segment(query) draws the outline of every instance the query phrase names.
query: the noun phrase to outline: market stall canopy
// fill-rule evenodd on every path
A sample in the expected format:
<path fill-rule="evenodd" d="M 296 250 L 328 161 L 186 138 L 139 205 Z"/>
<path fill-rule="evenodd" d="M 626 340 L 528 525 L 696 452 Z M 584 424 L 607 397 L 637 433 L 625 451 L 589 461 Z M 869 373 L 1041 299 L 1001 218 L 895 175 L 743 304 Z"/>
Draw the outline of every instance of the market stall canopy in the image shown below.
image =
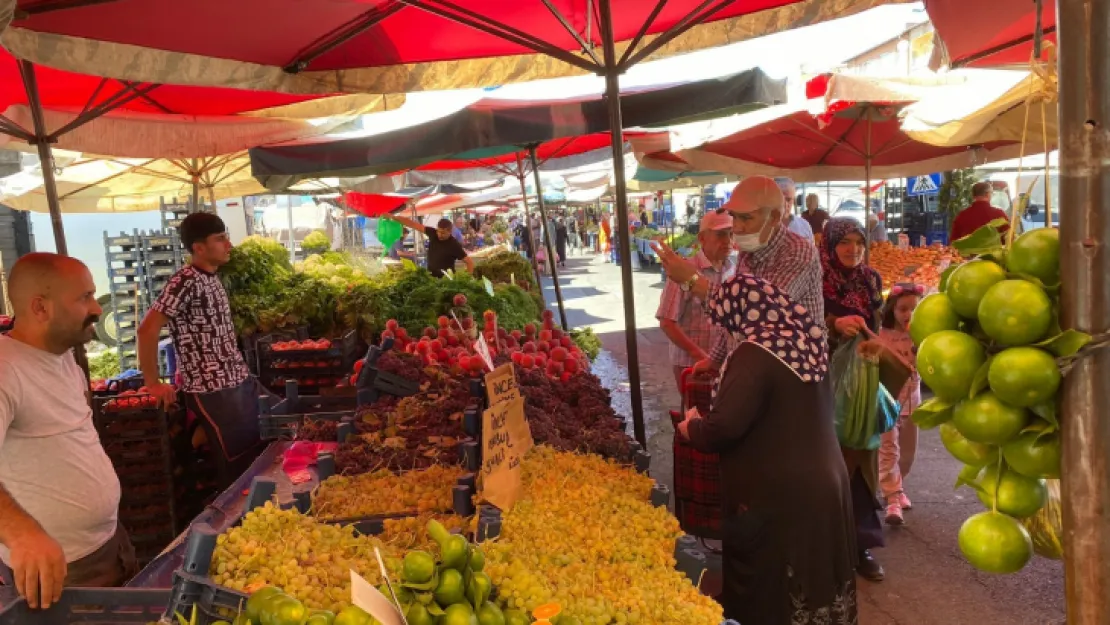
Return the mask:
<path fill-rule="evenodd" d="M 1018 66 L 1027 67 L 1032 56 L 1039 9 L 1042 32 L 1046 41 L 1056 42 L 1056 4 L 1054 0 L 1029 1 L 1009 0 L 925 0 L 925 8 L 936 31 L 938 42 L 935 46 L 930 64 L 935 70 L 945 65 L 952 68 L 965 67 L 983 67 Z"/>
<path fill-rule="evenodd" d="M 594 70 L 602 39 L 595 3 L 578 0 L 455 0 L 334 0 L 326 3 L 297 0 L 190 0 L 101 0 L 96 2 L 62 3 L 51 0 L 0 0 L 0 43 L 17 57 L 53 68 L 138 82 L 228 87 L 299 94 L 336 93 L 405 93 L 424 90 L 476 87 L 588 73 Z M 881 0 L 751 0 L 711 4 L 700 0 L 612 0 L 612 27 L 618 55 L 631 45 L 641 57 L 659 58 L 722 45 L 851 15 L 888 2 Z M 683 36 L 656 36 L 683 25 Z"/>
<path fill-rule="evenodd" d="M 432 196 L 441 197 L 449 196 L 454 197 L 499 190 L 504 186 L 503 181 L 499 180 L 467 187 L 450 184 L 436 184 L 406 187 L 385 193 L 369 193 L 351 190 L 343 195 L 347 207 L 367 217 L 376 217 L 396 212 L 406 207 L 418 206 L 419 202 Z M 396 178 L 404 181 L 404 175 Z"/>
<path fill-rule="evenodd" d="M 736 181 L 738 177 L 734 175 L 728 175 L 717 172 L 685 171 L 681 172 L 651 169 L 638 165 L 633 176 L 629 181 L 628 188 L 633 191 L 648 192 L 668 191 L 676 189 L 691 188 L 701 188 L 707 185 Z"/>
<path fill-rule="evenodd" d="M 849 109 L 827 116 L 812 114 L 824 106 L 823 99 L 778 106 L 723 120 L 717 120 L 673 128 L 663 137 L 651 136 L 638 146 L 636 137 L 631 140 L 639 162 L 647 168 L 680 172 L 711 171 L 737 175 L 791 176 L 797 182 L 835 181 L 872 179 L 910 176 L 975 166 L 990 161 L 1016 157 L 1019 150 L 1014 143 L 993 143 L 982 146 L 933 146 L 911 139 L 900 128 L 896 106 L 874 108 L 864 117 Z"/>
<path fill-rule="evenodd" d="M 215 156 L 241 151 L 259 144 L 293 140 L 329 132 L 365 114 L 401 105 L 404 96 L 345 95 L 331 96 L 302 96 L 231 89 L 158 85 L 140 85 L 46 68 L 35 70 L 35 80 L 47 132 L 56 134 L 49 140 L 52 146 L 67 150 L 132 158 L 185 158 Z M 36 127 L 18 60 L 0 50 L 0 147 L 34 150 L 27 142 Z"/>
<path fill-rule="evenodd" d="M 187 198 L 192 194 L 192 178 L 195 173 L 203 198 L 209 201 L 255 194 L 270 193 L 249 174 L 249 160 L 245 152 L 216 157 L 196 159 L 130 159 L 68 153 L 60 149 L 55 153 L 57 186 L 62 213 L 103 213 L 153 210 L 159 207 L 160 199 Z M 41 171 L 35 168 L 0 179 L 0 202 L 15 209 L 37 212 L 49 212 Z M 320 191 L 330 191 L 345 185 L 368 191 L 392 191 L 396 182 L 392 177 L 348 180 L 307 180 L 291 188 L 291 192 L 307 194 Z"/>
<path fill-rule="evenodd" d="M 513 151 L 496 157 L 489 157 L 478 160 L 467 159 L 460 155 L 431 163 L 409 171 L 406 175 L 410 181 L 449 182 L 458 184 L 474 182 L 507 176 L 517 176 L 530 170 L 527 152 L 522 153 L 513 145 Z M 540 143 L 537 147 L 537 161 L 541 172 L 561 172 L 596 168 L 610 163 L 612 159 L 611 139 L 609 133 L 597 133 L 590 135 L 561 139 Z M 606 147 L 594 147 L 600 144 Z"/>
<path fill-rule="evenodd" d="M 338 138 L 322 137 L 300 142 L 258 147 L 251 150 L 252 170 L 263 184 L 284 186 L 301 177 L 361 175 L 391 172 L 434 164 L 426 169 L 448 169 L 482 167 L 495 170 L 497 165 L 514 164 L 525 154 L 524 145 L 539 144 L 536 158 L 547 159 L 604 150 L 610 142 L 607 103 L 600 94 L 576 98 L 541 100 L 519 100 L 483 99 L 449 115 L 417 125 L 385 133 L 368 133 Z M 664 125 L 707 116 L 721 116 L 786 101 L 785 81 L 770 79 L 762 70 L 755 68 L 720 78 L 639 89 L 622 96 L 622 118 L 626 127 Z"/>
<path fill-rule="evenodd" d="M 1038 67 L 1038 71 L 973 70 L 975 79 L 957 93 L 946 93 L 911 104 L 904 111 L 902 128 L 909 137 L 917 141 L 938 146 L 961 146 L 1003 141 L 1026 143 L 1026 153 L 1042 153 L 1056 148 L 1058 136 L 1056 96 L 1057 88 L 1055 73 Z"/>

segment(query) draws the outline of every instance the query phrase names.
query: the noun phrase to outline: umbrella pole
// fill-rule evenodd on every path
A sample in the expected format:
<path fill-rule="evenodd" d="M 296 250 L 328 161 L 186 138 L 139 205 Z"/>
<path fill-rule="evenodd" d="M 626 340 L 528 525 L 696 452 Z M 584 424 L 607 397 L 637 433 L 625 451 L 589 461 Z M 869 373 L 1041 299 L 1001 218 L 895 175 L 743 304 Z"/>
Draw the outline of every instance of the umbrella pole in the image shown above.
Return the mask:
<path fill-rule="evenodd" d="M 525 235 L 529 243 L 529 249 L 530 261 L 533 269 L 534 275 L 544 307 L 546 309 L 546 301 L 543 296 L 542 279 L 536 260 L 536 250 L 535 243 L 532 233 L 531 217 L 527 202 L 527 194 L 525 180 L 524 166 L 518 154 L 517 159 L 518 169 L 518 173 L 517 177 L 521 187 L 522 197 L 525 213 Z"/>
<path fill-rule="evenodd" d="M 870 111 L 866 111 L 867 117 L 866 145 L 865 152 L 865 175 L 866 179 L 865 194 L 865 216 L 864 223 L 865 263 L 868 263 L 870 258 L 871 230 L 870 224 L 871 208 L 871 174 L 872 160 L 871 145 L 872 123 Z"/>
<path fill-rule="evenodd" d="M 192 181 L 191 208 L 193 212 L 200 212 L 200 188 L 198 163 L 197 159 L 192 159 L 191 164 L 191 172 L 190 172 Z"/>
<path fill-rule="evenodd" d="M 1110 3 L 1094 0 L 1060 0 L 1057 4 L 1059 48 L 1059 154 L 1060 190 L 1059 206 L 1069 206 L 1067 211 L 1060 210 L 1061 296 L 1061 326 L 1094 334 L 1107 332 L 1110 325 L 1110 248 L 1110 145 L 1106 140 L 1105 124 L 1110 118 L 1110 43 L 1101 29 L 1110 19 Z M 1105 554 L 1110 546 L 1110 507 L 1104 504 L 1110 489 L 1110 389 L 1105 382 L 1110 372 L 1110 351 L 1102 348 L 1080 359 L 1064 380 L 1061 388 L 1063 541 L 1067 622 L 1071 625 L 1094 625 L 1110 622 L 1110 567 L 1097 554 Z"/>
<path fill-rule="evenodd" d="M 606 83 L 606 100 L 608 107 L 614 167 L 614 191 L 617 216 L 616 233 L 620 247 L 622 293 L 624 305 L 625 329 L 629 381 L 635 438 L 646 449 L 647 445 L 642 398 L 639 364 L 633 281 L 632 273 L 630 235 L 628 224 L 628 203 L 624 164 L 624 151 L 620 103 L 619 76 L 621 69 L 618 64 L 615 50 L 611 8 L 611 0 L 599 0 L 598 6 L 604 54 L 604 75 Z"/>
<path fill-rule="evenodd" d="M 40 159 L 40 163 L 55 242 L 57 254 L 69 255 L 63 227 L 59 198 L 54 173 L 54 161 L 39 95 L 34 66 L 30 61 L 20 60 L 20 69 L 32 114 L 33 128 L 35 136 L 34 140 Z"/>
<path fill-rule="evenodd" d="M 549 223 L 546 214 L 546 210 L 541 187 L 541 183 L 536 156 L 536 146 L 532 144 L 529 148 L 529 157 L 536 187 L 539 210 L 546 234 L 544 241 L 551 264 L 551 271 L 560 318 L 561 325 L 564 332 L 569 331 L 566 314 L 560 287 L 557 266 L 559 260 L 556 256 L 556 250 L 552 250 L 551 232 L 547 232 Z"/>

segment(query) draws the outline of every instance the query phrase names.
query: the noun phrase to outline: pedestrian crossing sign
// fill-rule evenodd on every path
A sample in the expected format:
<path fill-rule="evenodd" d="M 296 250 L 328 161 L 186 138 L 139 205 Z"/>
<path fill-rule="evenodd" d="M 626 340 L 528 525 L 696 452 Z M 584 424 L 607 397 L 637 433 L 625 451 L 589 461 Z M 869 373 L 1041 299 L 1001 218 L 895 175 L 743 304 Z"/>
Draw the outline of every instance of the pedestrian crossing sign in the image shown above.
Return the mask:
<path fill-rule="evenodd" d="M 941 181 L 941 176 L 938 172 L 933 174 L 919 176 L 907 179 L 907 196 L 934 195 L 938 193 Z"/>

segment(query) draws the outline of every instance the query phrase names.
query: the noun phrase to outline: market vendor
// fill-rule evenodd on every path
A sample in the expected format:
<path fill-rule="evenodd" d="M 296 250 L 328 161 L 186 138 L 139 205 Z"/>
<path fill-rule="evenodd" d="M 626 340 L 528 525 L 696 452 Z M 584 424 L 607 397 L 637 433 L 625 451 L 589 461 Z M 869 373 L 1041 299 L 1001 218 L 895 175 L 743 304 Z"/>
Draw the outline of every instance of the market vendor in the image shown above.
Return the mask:
<path fill-rule="evenodd" d="M 405 226 L 424 233 L 427 238 L 427 269 L 436 277 L 442 277 L 445 270 L 454 269 L 456 261 L 463 261 L 466 265 L 468 271 L 473 273 L 474 267 L 473 260 L 468 256 L 460 241 L 453 236 L 453 223 L 448 219 L 444 218 L 439 220 L 436 228 L 426 227 L 419 221 L 401 216 L 390 217 Z"/>
<path fill-rule="evenodd" d="M 86 266 L 74 258 L 47 253 L 32 253 L 21 258 L 11 269 L 8 291 L 17 317 L 11 333 L 0 337 L 0 562 L 0 574 L 5 584 L 14 585 L 32 608 L 46 608 L 59 600 L 63 586 L 120 586 L 138 572 L 135 553 L 125 529 L 118 522 L 120 482 L 96 432 L 88 399 L 88 382 L 71 351 L 92 339 L 102 311 L 96 300 L 94 280 Z"/>
<path fill-rule="evenodd" d="M 194 213 L 184 219 L 179 228 L 182 242 L 191 256 L 191 262 L 172 277 L 143 320 L 138 332 L 138 355 L 147 388 L 167 408 L 177 401 L 176 389 L 161 380 L 158 358 L 158 346 L 161 329 L 168 325 L 177 354 L 186 408 L 198 418 L 211 448 L 216 452 L 216 464 L 220 469 L 219 486 L 226 486 L 256 457 L 261 448 L 257 422 L 259 397 L 270 393 L 250 374 L 238 347 L 227 294 L 215 271 L 230 260 L 231 245 L 223 220 L 211 213 Z"/>
<path fill-rule="evenodd" d="M 991 204 L 991 199 L 993 192 L 993 184 L 988 181 L 976 182 L 972 187 L 973 203 L 957 214 L 952 223 L 950 235 L 950 241 L 954 241 L 970 235 L 980 228 L 997 219 L 1005 220 L 1008 224 L 998 228 L 1003 234 L 1009 230 L 1009 217 L 1005 212 Z"/>

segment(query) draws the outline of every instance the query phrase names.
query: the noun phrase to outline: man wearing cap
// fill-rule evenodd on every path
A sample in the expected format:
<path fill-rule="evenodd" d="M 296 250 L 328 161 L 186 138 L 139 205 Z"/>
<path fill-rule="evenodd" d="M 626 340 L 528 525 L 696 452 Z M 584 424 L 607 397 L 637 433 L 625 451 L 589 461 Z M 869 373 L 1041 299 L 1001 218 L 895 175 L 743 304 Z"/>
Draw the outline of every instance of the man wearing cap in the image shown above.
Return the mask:
<path fill-rule="evenodd" d="M 701 298 L 685 289 L 676 282 L 669 280 L 664 288 L 656 315 L 662 330 L 671 341 L 670 356 L 677 385 L 680 384 L 681 371 L 708 357 L 708 351 L 723 332 L 719 327 L 711 323 Z M 706 279 L 711 287 L 719 285 L 723 276 L 730 272 L 730 237 L 732 229 L 732 218 L 725 212 L 709 212 L 701 220 L 698 235 L 700 249 L 693 258 L 698 274 Z"/>
<path fill-rule="evenodd" d="M 187 216 L 179 226 L 180 237 L 191 262 L 173 276 L 145 316 L 138 330 L 138 350 L 139 362 L 148 391 L 167 408 L 177 401 L 176 389 L 162 382 L 158 359 L 158 346 L 161 329 L 168 325 L 178 359 L 178 369 L 186 406 L 199 420 L 210 446 L 218 454 L 216 462 L 221 468 L 219 479 L 221 489 L 237 477 L 261 450 L 258 426 L 258 398 L 270 393 L 251 375 L 238 346 L 227 293 L 217 274 L 218 268 L 229 262 L 232 246 L 223 221 L 215 214 L 200 212 Z"/>
<path fill-rule="evenodd" d="M 783 196 L 783 224 L 787 229 L 812 242 L 814 238 L 814 234 L 808 222 L 801 218 L 794 215 L 794 207 L 796 195 L 796 188 L 795 184 L 791 178 L 783 177 L 778 177 L 775 180 Z"/>
<path fill-rule="evenodd" d="M 461 243 L 461 238 L 456 238 L 454 234 L 455 228 L 451 220 L 443 218 L 438 221 L 436 228 L 426 227 L 417 220 L 395 215 L 390 218 L 425 235 L 427 239 L 427 269 L 435 277 L 442 277 L 445 270 L 454 269 L 456 261 L 464 261 L 469 272 L 473 272 L 474 268 L 473 260 L 468 256 Z"/>
<path fill-rule="evenodd" d="M 782 225 L 783 194 L 774 180 L 763 176 L 753 176 L 744 179 L 735 187 L 729 200 L 722 208 L 732 216 L 732 242 L 739 250 L 736 271 L 754 275 L 772 283 L 809 311 L 816 320 L 824 320 L 824 306 L 822 292 L 822 271 L 817 249 L 812 242 L 790 231 Z M 667 248 L 660 247 L 660 258 L 670 279 L 677 282 L 702 299 L 708 296 L 712 288 L 709 281 L 698 274 L 695 265 L 679 257 Z M 696 369 L 719 369 L 728 355 L 728 339 L 723 333 L 715 342 L 708 359 L 698 362 Z"/>

